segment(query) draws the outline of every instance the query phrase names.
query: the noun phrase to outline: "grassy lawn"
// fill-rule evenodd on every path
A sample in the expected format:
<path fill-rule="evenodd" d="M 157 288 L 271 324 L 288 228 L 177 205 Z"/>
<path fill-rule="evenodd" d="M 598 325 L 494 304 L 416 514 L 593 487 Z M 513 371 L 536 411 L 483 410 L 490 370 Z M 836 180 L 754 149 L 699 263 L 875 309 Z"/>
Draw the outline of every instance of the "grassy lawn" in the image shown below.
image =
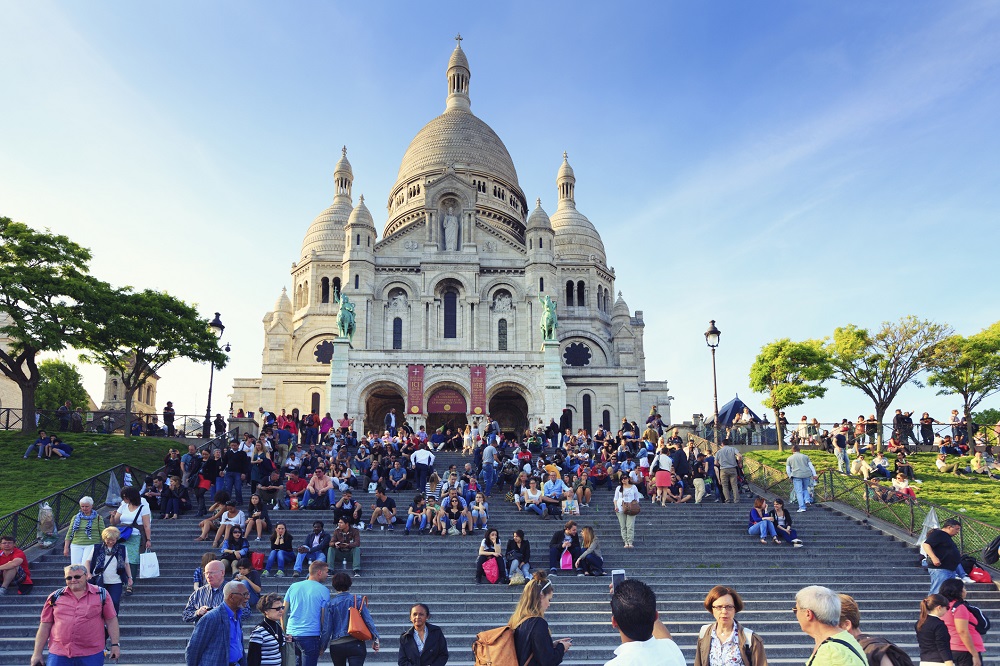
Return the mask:
<path fill-rule="evenodd" d="M 939 472 L 935 466 L 936 452 L 921 452 L 909 455 L 908 460 L 913 466 L 916 478 L 923 483 L 911 483 L 919 499 L 943 506 L 969 517 L 977 519 L 995 526 L 1000 526 L 1000 482 L 978 475 L 957 477 Z M 776 451 L 754 451 L 748 455 L 784 472 L 784 462 L 790 454 L 790 450 L 783 453 Z M 809 456 L 817 470 L 821 472 L 826 469 L 837 470 L 837 460 L 833 454 L 815 450 L 802 450 Z M 962 467 L 966 466 L 972 457 L 961 457 Z M 954 456 L 948 456 L 949 464 L 959 459 Z M 883 485 L 890 486 L 889 482 L 884 480 Z M 892 460 L 890 456 L 890 472 Z"/>
<path fill-rule="evenodd" d="M 0 456 L 9 462 L 0 467 L 0 515 L 7 514 L 119 464 L 128 464 L 145 471 L 151 471 L 160 467 L 169 449 L 174 445 L 186 452 L 184 440 L 162 438 L 128 437 L 110 435 L 59 433 L 65 441 L 75 448 L 72 457 L 66 460 L 37 460 L 34 453 L 27 461 L 21 457 L 37 436 L 25 436 L 18 432 L 0 432 Z M 94 500 L 103 501 L 103 497 Z"/>

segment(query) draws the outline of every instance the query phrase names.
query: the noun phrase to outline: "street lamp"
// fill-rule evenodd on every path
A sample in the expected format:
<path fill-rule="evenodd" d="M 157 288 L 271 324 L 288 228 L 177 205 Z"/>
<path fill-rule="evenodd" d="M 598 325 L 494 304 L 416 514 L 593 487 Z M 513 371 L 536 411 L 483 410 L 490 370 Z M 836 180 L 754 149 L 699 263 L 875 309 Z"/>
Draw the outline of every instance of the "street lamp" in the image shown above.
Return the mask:
<path fill-rule="evenodd" d="M 709 328 L 705 333 L 706 344 L 710 347 L 712 356 L 713 386 L 714 416 L 714 420 L 713 424 L 715 445 L 719 446 L 719 416 L 717 386 L 716 361 L 715 359 L 716 349 L 719 345 L 721 332 L 715 325 L 715 320 L 711 320 Z"/>
<path fill-rule="evenodd" d="M 208 393 L 208 399 L 206 411 L 206 417 L 203 426 L 203 438 L 209 439 L 211 435 L 211 412 L 212 392 L 214 377 L 214 362 L 211 362 L 210 381 Z M 217 340 L 221 338 L 224 332 L 225 328 L 220 319 L 220 313 L 216 312 L 214 318 L 209 324 L 209 329 Z M 226 343 L 225 350 L 228 354 L 230 350 L 230 346 Z"/>

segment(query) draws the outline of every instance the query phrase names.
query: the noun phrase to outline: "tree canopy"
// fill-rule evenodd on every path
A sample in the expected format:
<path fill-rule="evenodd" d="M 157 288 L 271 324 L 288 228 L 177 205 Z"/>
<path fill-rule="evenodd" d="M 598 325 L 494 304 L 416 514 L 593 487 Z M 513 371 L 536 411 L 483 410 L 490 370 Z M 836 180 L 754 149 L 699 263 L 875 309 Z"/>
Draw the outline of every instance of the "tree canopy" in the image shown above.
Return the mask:
<path fill-rule="evenodd" d="M 762 403 L 774 412 L 779 450 L 783 450 L 783 436 L 780 411 L 789 407 L 802 404 L 806 400 L 824 397 L 827 389 L 821 384 L 832 376 L 833 370 L 829 357 L 821 341 L 813 340 L 794 342 L 787 338 L 769 343 L 762 347 L 750 370 L 749 385 L 754 392 L 769 394 Z"/>
<path fill-rule="evenodd" d="M 914 316 L 906 316 L 895 322 L 883 322 L 880 329 L 874 333 L 851 324 L 837 329 L 825 346 L 834 369 L 834 375 L 842 384 L 862 391 L 872 400 L 879 425 L 879 446 L 881 442 L 881 426 L 885 414 L 901 389 L 925 369 L 931 349 L 951 334 L 951 329 L 946 325 L 919 319 Z"/>
<path fill-rule="evenodd" d="M 953 335 L 943 340 L 932 348 L 928 361 L 928 385 L 939 388 L 938 395 L 960 395 L 963 400 L 964 413 L 967 423 L 973 423 L 972 411 L 986 398 L 1000 391 L 1000 321 L 972 336 Z"/>
<path fill-rule="evenodd" d="M 56 410 L 68 400 L 72 403 L 73 408 L 82 407 L 85 412 L 89 410 L 89 396 L 83 385 L 82 375 L 74 364 L 56 359 L 46 359 L 39 364 L 40 381 L 35 396 L 36 408 L 42 410 Z"/>
<path fill-rule="evenodd" d="M 151 376 L 169 362 L 178 358 L 186 358 L 198 362 L 210 362 L 221 368 L 229 359 L 220 349 L 215 335 L 210 331 L 207 320 L 202 318 L 194 308 L 183 301 L 166 293 L 150 290 L 138 292 L 125 288 L 115 290 L 109 289 L 93 302 L 88 304 L 90 315 L 95 323 L 88 331 L 83 345 L 86 350 L 81 356 L 81 360 L 108 368 L 120 378 L 125 394 L 126 414 L 130 414 L 134 392 Z"/>
<path fill-rule="evenodd" d="M 9 351 L 0 350 L 0 371 L 20 387 L 22 399 L 22 427 L 25 432 L 33 429 L 35 419 L 26 417 L 35 412 L 35 397 L 40 378 L 37 357 L 41 352 L 62 350 L 79 342 L 88 324 L 83 304 L 100 283 L 89 275 L 90 251 L 62 235 L 36 231 L 24 224 L 0 216 L 0 315 L 0 332 L 12 340 Z"/>

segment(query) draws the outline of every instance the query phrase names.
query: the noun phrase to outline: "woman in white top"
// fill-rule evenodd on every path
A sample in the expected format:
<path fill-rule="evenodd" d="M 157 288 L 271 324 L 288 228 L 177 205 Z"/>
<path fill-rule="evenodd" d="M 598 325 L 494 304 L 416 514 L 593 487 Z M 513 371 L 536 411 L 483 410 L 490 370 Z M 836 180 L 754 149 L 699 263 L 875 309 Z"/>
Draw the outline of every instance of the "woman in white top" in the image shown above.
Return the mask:
<path fill-rule="evenodd" d="M 640 502 L 641 496 L 628 474 L 622 474 L 620 484 L 615 493 L 614 500 L 614 505 L 619 524 L 625 549 L 634 548 L 635 524 L 636 516 L 625 514 L 625 506 L 633 501 Z"/>
<path fill-rule="evenodd" d="M 538 487 L 537 479 L 531 478 L 528 482 L 528 487 L 523 489 L 521 494 L 522 502 L 525 511 L 532 511 L 539 515 L 539 517 L 544 517 L 545 512 L 545 508 L 542 502 L 542 492 Z"/>
<path fill-rule="evenodd" d="M 667 492 L 672 483 L 672 470 L 673 462 L 667 451 L 667 447 L 662 438 L 656 454 L 653 459 L 651 469 L 655 472 L 654 477 L 654 481 L 656 496 L 651 500 L 655 503 L 659 499 L 661 506 L 665 506 L 667 499 Z"/>
<path fill-rule="evenodd" d="M 471 426 L 467 424 L 463 436 L 463 448 L 462 452 L 463 456 L 468 455 L 472 455 L 474 451 L 474 439 Z"/>
<path fill-rule="evenodd" d="M 123 531 L 131 527 L 131 534 L 125 541 L 128 562 L 132 566 L 138 566 L 141 535 L 146 537 L 146 551 L 151 550 L 151 512 L 147 501 L 141 497 L 137 489 L 133 486 L 128 486 L 122 489 L 122 504 L 110 514 L 109 521 Z"/>

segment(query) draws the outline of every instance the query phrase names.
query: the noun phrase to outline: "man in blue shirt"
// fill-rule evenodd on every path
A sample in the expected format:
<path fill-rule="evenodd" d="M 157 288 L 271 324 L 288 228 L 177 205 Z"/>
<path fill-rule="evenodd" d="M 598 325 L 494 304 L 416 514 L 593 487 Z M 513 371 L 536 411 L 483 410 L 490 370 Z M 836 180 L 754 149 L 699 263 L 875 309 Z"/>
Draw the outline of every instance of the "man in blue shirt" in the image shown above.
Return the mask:
<path fill-rule="evenodd" d="M 25 460 L 29 457 L 33 450 L 38 450 L 37 458 L 42 459 L 45 447 L 50 444 L 50 440 L 45 430 L 38 430 L 38 437 L 27 449 L 23 457 Z"/>
<path fill-rule="evenodd" d="M 240 619 L 250 594 L 242 582 L 232 581 L 223 588 L 224 603 L 205 614 L 201 621 L 196 625 L 185 651 L 186 666 L 228 666 L 232 664 L 246 663 L 243 645 L 243 635 Z"/>
<path fill-rule="evenodd" d="M 283 619 L 286 635 L 294 639 L 295 651 L 298 663 L 302 666 L 317 666 L 320 653 L 320 639 L 323 608 L 330 598 L 330 591 L 326 586 L 328 575 L 328 564 L 323 561 L 314 561 L 309 568 L 308 579 L 293 584 L 288 588 L 284 601 Z"/>
<path fill-rule="evenodd" d="M 542 500 L 546 505 L 547 511 L 542 519 L 548 519 L 554 516 L 561 516 L 562 512 L 561 504 L 563 500 L 568 499 L 572 496 L 572 491 L 565 484 L 556 471 L 549 472 L 549 480 L 544 483 Z"/>

